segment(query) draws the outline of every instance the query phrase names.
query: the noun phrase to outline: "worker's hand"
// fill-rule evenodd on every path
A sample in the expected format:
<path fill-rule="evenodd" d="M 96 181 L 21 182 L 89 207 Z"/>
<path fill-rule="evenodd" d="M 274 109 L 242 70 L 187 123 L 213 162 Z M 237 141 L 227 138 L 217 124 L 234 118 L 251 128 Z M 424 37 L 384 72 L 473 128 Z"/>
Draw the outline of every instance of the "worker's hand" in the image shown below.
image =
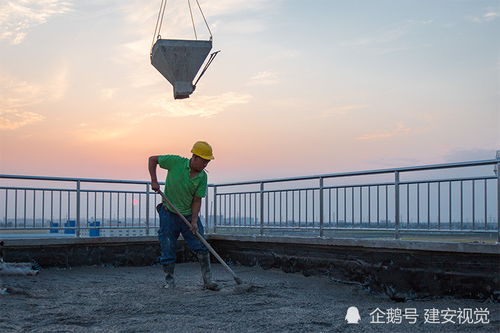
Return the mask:
<path fill-rule="evenodd" d="M 160 190 L 160 186 L 158 182 L 156 181 L 152 181 L 151 183 L 151 187 L 153 191 L 158 192 Z"/>
<path fill-rule="evenodd" d="M 195 234 L 197 233 L 198 229 L 197 221 L 192 221 L 190 224 L 190 228 L 192 233 Z"/>

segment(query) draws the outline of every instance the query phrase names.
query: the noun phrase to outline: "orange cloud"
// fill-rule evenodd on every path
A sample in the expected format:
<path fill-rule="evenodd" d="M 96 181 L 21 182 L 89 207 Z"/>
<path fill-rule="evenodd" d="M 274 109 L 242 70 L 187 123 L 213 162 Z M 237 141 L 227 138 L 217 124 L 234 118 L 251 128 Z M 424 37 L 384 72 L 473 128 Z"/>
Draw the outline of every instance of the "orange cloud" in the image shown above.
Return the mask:
<path fill-rule="evenodd" d="M 14 130 L 23 126 L 36 122 L 43 120 L 45 118 L 41 115 L 33 112 L 22 111 L 13 109 L 14 110 L 0 110 L 0 130 Z"/>

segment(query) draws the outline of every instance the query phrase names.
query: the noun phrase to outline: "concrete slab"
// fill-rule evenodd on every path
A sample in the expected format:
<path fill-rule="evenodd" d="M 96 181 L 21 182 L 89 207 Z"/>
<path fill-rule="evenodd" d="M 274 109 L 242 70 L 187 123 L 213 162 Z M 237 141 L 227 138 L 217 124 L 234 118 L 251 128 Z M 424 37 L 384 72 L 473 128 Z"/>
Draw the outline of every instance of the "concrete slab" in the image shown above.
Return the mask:
<path fill-rule="evenodd" d="M 467 243 L 421 241 L 395 240 L 353 239 L 328 238 L 314 237 L 299 237 L 243 235 L 224 235 L 210 234 L 206 236 L 209 241 L 214 240 L 253 242 L 265 243 L 296 244 L 333 246 L 384 249 L 426 251 L 493 254 L 500 254 L 500 244 L 495 244 L 475 242 Z M 5 247 L 43 246 L 60 245 L 83 244 L 95 245 L 102 244 L 141 243 L 157 243 L 159 239 L 155 236 L 140 236 L 138 237 L 103 237 L 81 238 L 44 238 L 12 239 L 8 238 L 4 239 Z"/>
<path fill-rule="evenodd" d="M 500 256 L 498 244 L 472 244 L 393 240 L 353 239 L 335 239 L 302 237 L 216 235 L 208 235 L 208 239 L 217 252 L 228 262 L 249 266 L 258 266 L 268 268 L 279 268 L 286 272 L 300 272 L 305 275 L 323 275 L 339 281 L 362 284 L 372 290 L 396 299 L 450 295 L 456 297 L 500 300 Z M 72 267 L 90 265 L 139 266 L 155 264 L 160 253 L 157 237 L 134 237 L 35 239 L 6 239 L 4 249 L 5 260 L 9 262 L 24 262 L 35 261 L 43 267 Z M 191 252 L 180 240 L 177 255 L 178 263 L 195 260 Z"/>
<path fill-rule="evenodd" d="M 414 300 L 404 303 L 398 303 L 371 293 L 360 285 L 349 285 L 335 282 L 325 277 L 314 276 L 306 277 L 300 274 L 288 274 L 276 269 L 264 270 L 258 267 L 233 267 L 243 280 L 253 284 L 257 287 L 252 293 L 236 293 L 233 287 L 234 282 L 219 264 L 213 265 L 215 279 L 223 288 L 218 292 L 202 290 L 199 264 L 187 263 L 176 266 L 177 289 L 171 291 L 163 289 L 163 275 L 160 266 L 136 267 L 83 267 L 68 269 L 53 268 L 44 270 L 37 277 L 6 279 L 4 285 L 8 294 L 0 295 L 2 313 L 0 324 L 0 332 L 121 332 L 288 332 L 292 333 L 315 332 L 494 332 L 500 331 L 499 304 L 472 300 L 446 298 L 440 299 Z M 437 315 L 437 323 L 426 323 L 425 316 L 432 309 L 439 314 L 452 309 L 456 314 L 464 309 L 470 309 L 473 322 L 460 324 L 457 315 L 451 317 L 455 323 L 442 323 L 446 319 Z M 347 309 L 356 305 L 360 316 L 359 324 L 348 324 L 346 319 Z M 476 322 L 481 309 L 488 323 Z M 378 310 L 383 312 L 377 323 L 373 321 Z M 414 324 L 410 316 L 402 316 L 411 313 L 416 314 Z M 389 319 L 396 319 L 396 323 L 390 323 Z M 397 323 L 399 311 L 401 322 Z M 388 316 L 390 310 L 394 316 Z"/>
<path fill-rule="evenodd" d="M 312 237 L 297 237 L 244 235 L 217 235 L 213 234 L 208 236 L 210 240 L 217 240 L 255 242 L 270 243 L 293 244 L 304 244 L 313 245 L 332 246 L 385 249 L 427 251 L 450 252 L 500 254 L 500 244 L 478 243 L 480 242 L 466 243 L 444 242 L 420 241 L 394 240 L 383 240 L 365 239 L 359 238 L 355 239 L 351 239 Z"/>

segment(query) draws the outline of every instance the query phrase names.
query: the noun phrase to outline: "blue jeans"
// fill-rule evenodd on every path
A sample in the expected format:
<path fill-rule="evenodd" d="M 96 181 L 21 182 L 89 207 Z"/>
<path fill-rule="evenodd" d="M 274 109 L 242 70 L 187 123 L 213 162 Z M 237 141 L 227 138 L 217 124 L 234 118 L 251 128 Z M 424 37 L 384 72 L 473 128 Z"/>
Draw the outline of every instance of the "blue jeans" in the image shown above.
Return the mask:
<path fill-rule="evenodd" d="M 169 211 L 162 204 L 157 207 L 160 220 L 160 228 L 158 233 L 161 251 L 160 260 L 160 264 L 164 265 L 168 264 L 175 263 L 176 257 L 177 240 L 181 232 L 184 239 L 187 243 L 190 249 L 197 253 L 208 253 L 208 250 L 201 242 L 191 231 L 189 227 L 185 223 L 178 215 Z M 204 229 L 200 218 L 198 218 L 198 231 L 203 237 Z M 188 221 L 191 221 L 191 215 L 185 216 Z"/>

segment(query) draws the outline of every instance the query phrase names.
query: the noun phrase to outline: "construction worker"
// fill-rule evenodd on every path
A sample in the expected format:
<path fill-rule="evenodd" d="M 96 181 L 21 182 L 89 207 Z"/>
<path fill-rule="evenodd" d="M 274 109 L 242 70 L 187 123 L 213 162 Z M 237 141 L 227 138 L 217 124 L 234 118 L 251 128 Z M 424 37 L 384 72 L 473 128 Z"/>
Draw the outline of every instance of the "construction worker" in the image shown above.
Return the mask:
<path fill-rule="evenodd" d="M 207 142 L 197 141 L 191 151 L 192 155 L 190 159 L 175 155 L 162 155 L 149 157 L 148 169 L 151 176 L 151 186 L 154 191 L 159 191 L 160 187 L 157 179 L 156 168 L 157 164 L 162 168 L 168 170 L 164 192 L 166 196 L 172 203 L 190 223 L 190 228 L 183 221 L 167 203 L 163 202 L 157 206 L 160 222 L 160 228 L 158 232 L 161 250 L 160 262 L 165 273 L 166 288 L 175 288 L 174 273 L 176 254 L 177 240 L 180 232 L 192 251 L 195 252 L 201 266 L 204 288 L 212 290 L 219 290 L 218 284 L 212 282 L 210 264 L 210 259 L 208 250 L 195 235 L 197 230 L 203 236 L 204 229 L 199 216 L 202 198 L 206 196 L 207 186 L 207 175 L 204 170 L 210 161 L 214 159 L 211 146 Z"/>

